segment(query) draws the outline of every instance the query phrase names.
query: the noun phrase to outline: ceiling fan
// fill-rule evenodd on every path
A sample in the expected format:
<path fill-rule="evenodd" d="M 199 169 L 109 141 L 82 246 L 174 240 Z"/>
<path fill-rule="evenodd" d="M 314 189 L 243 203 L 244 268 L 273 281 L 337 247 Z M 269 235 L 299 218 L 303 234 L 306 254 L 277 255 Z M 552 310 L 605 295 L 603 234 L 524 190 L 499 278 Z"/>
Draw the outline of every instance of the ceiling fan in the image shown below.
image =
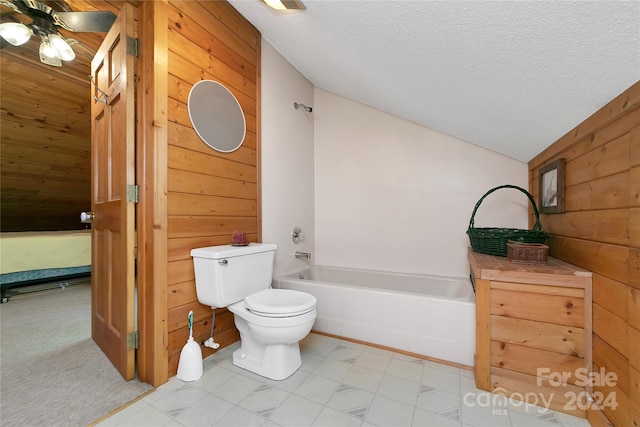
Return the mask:
<path fill-rule="evenodd" d="M 108 32 L 116 17 L 111 11 L 97 11 L 73 12 L 65 1 L 49 1 L 45 3 L 32 0 L 0 0 L 0 4 L 32 19 L 31 23 L 25 24 L 14 18 L 11 22 L 4 22 L 0 24 L 0 48 L 3 48 L 9 44 L 15 46 L 24 45 L 34 34 L 41 39 L 39 54 L 41 62 L 53 66 L 61 66 L 63 61 L 72 61 L 75 57 L 75 52 L 70 46 L 81 43 L 74 39 L 68 39 L 60 34 L 59 28 L 73 32 Z M 55 11 L 49 4 L 62 11 Z"/>

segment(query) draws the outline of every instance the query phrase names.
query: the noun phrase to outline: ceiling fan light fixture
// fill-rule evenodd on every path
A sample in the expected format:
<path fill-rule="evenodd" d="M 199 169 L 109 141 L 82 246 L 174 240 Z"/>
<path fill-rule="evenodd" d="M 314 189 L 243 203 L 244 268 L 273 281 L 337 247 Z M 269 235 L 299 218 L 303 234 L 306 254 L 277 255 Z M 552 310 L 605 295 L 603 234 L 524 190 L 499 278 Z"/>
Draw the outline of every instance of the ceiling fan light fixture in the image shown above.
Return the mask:
<path fill-rule="evenodd" d="M 14 46 L 19 46 L 26 43 L 30 38 L 33 33 L 32 29 L 21 23 L 13 22 L 8 22 L 0 24 L 0 36 L 8 42 Z"/>
<path fill-rule="evenodd" d="M 72 61 L 75 57 L 75 53 L 68 43 L 58 34 L 51 34 L 49 37 L 49 43 L 51 47 L 55 50 L 55 56 L 62 60 L 67 61 Z"/>
<path fill-rule="evenodd" d="M 55 66 L 61 66 L 62 64 L 60 58 L 58 58 L 56 49 L 50 44 L 48 37 L 42 39 L 39 49 L 39 54 L 41 62 L 48 65 Z"/>
<path fill-rule="evenodd" d="M 276 10 L 305 10 L 306 8 L 304 4 L 299 0 L 261 0 L 270 7 Z"/>
<path fill-rule="evenodd" d="M 54 66 L 61 66 L 63 61 L 73 61 L 77 55 L 71 47 L 74 44 L 79 44 L 91 52 L 91 49 L 76 40 L 66 38 L 58 32 L 58 28 L 73 32 L 108 32 L 117 17 L 111 11 L 93 11 L 73 12 L 65 1 L 58 0 L 43 2 L 35 0 L 0 0 L 1 5 L 11 9 L 16 13 L 22 14 L 32 19 L 30 23 L 25 25 L 11 18 L 12 22 L 0 23 L 1 48 L 9 44 L 19 46 L 26 43 L 32 35 L 36 35 L 40 40 L 39 54 L 41 62 Z M 49 4 L 64 11 L 59 12 L 54 10 Z"/>

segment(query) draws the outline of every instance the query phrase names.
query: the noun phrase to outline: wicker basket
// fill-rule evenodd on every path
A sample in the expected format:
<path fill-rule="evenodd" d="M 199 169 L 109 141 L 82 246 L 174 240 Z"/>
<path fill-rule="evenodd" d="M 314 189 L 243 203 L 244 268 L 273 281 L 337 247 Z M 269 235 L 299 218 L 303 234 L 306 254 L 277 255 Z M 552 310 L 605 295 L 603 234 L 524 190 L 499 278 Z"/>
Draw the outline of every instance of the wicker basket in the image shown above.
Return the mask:
<path fill-rule="evenodd" d="M 546 232 L 541 231 L 541 224 L 539 220 L 539 213 L 534 200 L 530 193 L 520 187 L 511 185 L 501 185 L 488 191 L 476 204 L 472 214 L 467 232 L 472 247 L 474 251 L 491 255 L 503 256 L 507 257 L 507 243 L 511 241 L 527 243 L 545 243 L 548 236 Z M 483 201 L 487 196 L 495 191 L 504 188 L 510 188 L 519 190 L 527 196 L 532 206 L 536 220 L 534 225 L 533 230 L 512 229 L 504 228 L 474 228 L 474 218 L 477 210 Z"/>
<path fill-rule="evenodd" d="M 525 243 L 509 241 L 507 244 L 507 257 L 510 262 L 528 264 L 546 264 L 548 258 L 549 248 L 547 245 L 539 243 Z"/>

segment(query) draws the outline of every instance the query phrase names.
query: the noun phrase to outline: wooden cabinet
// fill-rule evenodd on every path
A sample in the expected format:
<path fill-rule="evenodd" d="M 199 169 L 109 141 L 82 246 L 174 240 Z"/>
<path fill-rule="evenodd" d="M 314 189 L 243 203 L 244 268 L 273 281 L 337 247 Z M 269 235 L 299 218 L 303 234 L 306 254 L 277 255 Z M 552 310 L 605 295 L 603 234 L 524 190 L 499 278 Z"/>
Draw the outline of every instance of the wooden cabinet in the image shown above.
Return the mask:
<path fill-rule="evenodd" d="M 551 257 L 546 265 L 513 264 L 506 258 L 477 253 L 469 249 L 469 260 L 476 293 L 476 343 L 475 370 L 476 386 L 480 389 L 490 391 L 570 414 L 586 417 L 586 408 L 589 404 L 589 387 L 592 362 L 591 351 L 591 291 L 592 273 Z"/>

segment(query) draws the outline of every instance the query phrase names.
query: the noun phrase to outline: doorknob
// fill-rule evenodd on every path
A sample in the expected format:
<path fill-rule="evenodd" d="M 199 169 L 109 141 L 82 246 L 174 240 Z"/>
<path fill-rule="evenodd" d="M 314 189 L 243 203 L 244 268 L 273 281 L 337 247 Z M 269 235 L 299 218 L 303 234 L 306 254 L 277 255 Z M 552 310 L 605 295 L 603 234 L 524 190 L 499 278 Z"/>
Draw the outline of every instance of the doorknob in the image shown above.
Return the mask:
<path fill-rule="evenodd" d="M 95 218 L 95 213 L 93 212 L 82 212 L 80 215 L 81 224 L 82 223 L 91 223 Z"/>

